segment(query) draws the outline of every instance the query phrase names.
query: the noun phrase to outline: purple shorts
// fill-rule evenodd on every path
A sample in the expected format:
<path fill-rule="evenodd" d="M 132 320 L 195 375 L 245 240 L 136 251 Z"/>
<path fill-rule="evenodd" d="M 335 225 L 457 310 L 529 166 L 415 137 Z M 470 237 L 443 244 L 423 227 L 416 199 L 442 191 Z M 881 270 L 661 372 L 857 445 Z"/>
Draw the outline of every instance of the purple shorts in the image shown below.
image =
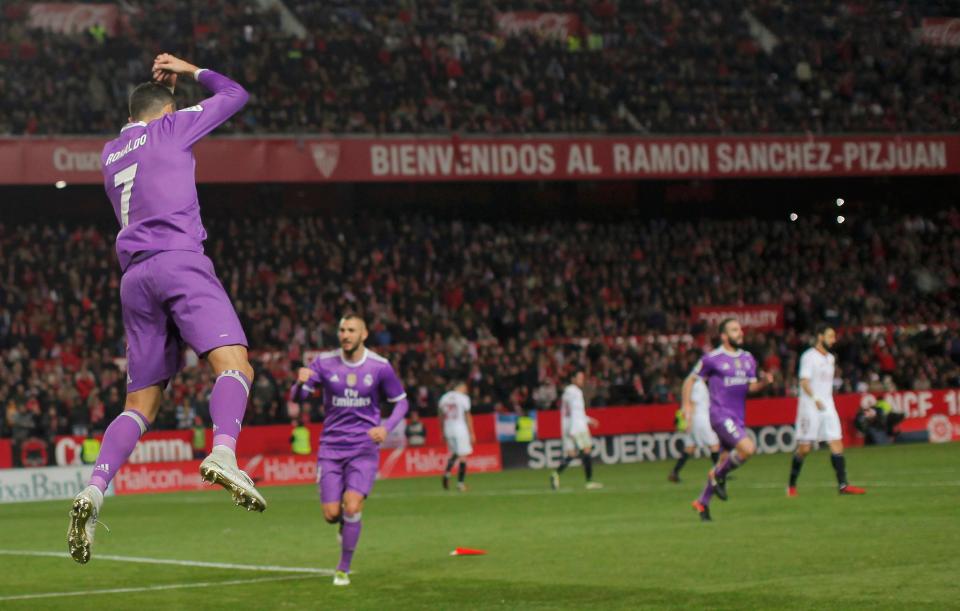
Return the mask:
<path fill-rule="evenodd" d="M 120 289 L 122 312 L 127 344 L 128 393 L 161 383 L 173 377 L 180 368 L 183 346 L 187 345 L 200 355 L 225 345 L 247 345 L 247 340 L 237 315 L 222 285 L 216 275 L 211 260 L 203 254 L 186 251 L 164 251 L 131 265 L 122 276 Z"/>
<path fill-rule="evenodd" d="M 717 419 L 711 418 L 711 426 L 717 435 L 723 448 L 727 450 L 732 450 L 741 440 L 747 436 L 745 426 L 741 420 L 728 416 L 723 416 Z"/>
<path fill-rule="evenodd" d="M 379 449 L 375 446 L 371 448 L 365 448 L 352 454 L 344 453 L 339 457 L 332 457 L 330 452 L 318 458 L 317 472 L 321 503 L 341 502 L 344 492 L 349 490 L 361 494 L 365 497 L 369 495 L 373 487 L 379 466 Z"/>

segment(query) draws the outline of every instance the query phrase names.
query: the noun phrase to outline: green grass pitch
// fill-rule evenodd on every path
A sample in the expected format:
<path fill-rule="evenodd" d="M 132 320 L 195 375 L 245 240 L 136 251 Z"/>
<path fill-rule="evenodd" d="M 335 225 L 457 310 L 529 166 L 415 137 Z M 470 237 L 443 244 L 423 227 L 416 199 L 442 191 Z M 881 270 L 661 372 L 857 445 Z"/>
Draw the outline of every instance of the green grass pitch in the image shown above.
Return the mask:
<path fill-rule="evenodd" d="M 99 529 L 92 562 L 81 567 L 64 555 L 68 502 L 0 505 L 0 609 L 653 609 L 960 609 L 960 443 L 848 450 L 851 481 L 870 490 L 864 497 L 839 497 L 835 490 L 827 450 L 810 455 L 801 478 L 799 499 L 784 498 L 789 455 L 758 456 L 735 474 L 728 502 L 713 501 L 714 523 L 701 524 L 690 506 L 704 479 L 706 460 L 689 462 L 680 485 L 666 482 L 669 463 L 599 466 L 595 477 L 607 485 L 602 491 L 584 491 L 582 469 L 572 468 L 564 475 L 561 492 L 550 492 L 546 472 L 518 471 L 469 477 L 469 493 L 443 492 L 437 479 L 379 481 L 364 511 L 364 528 L 354 562 L 353 585 L 334 589 L 330 576 L 146 563 L 99 559 L 98 555 L 332 569 L 339 555 L 335 529 L 323 523 L 314 486 L 263 489 L 271 506 L 262 516 L 238 511 L 221 491 L 109 498 L 102 516 L 113 532 Z M 449 557 L 456 546 L 487 549 L 486 557 Z M 9 551 L 62 552 L 62 556 L 23 556 Z M 129 591 L 75 595 L 63 594 L 116 589 Z M 12 598 L 49 593 L 61 594 L 43 598 Z"/>

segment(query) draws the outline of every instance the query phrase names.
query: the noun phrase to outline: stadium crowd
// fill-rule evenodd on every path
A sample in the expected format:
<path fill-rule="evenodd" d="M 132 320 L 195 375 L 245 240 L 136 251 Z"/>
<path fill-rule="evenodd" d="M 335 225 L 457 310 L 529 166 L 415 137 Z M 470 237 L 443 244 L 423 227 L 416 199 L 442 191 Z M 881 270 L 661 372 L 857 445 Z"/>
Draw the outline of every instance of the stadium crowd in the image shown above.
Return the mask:
<path fill-rule="evenodd" d="M 178 53 L 237 78 L 253 93 L 249 106 L 223 130 L 239 133 L 453 133 L 602 132 L 658 133 L 955 131 L 960 115 L 960 53 L 958 47 L 924 45 L 917 33 L 924 17 L 955 16 L 955 4 L 944 0 L 854 2 L 765 0 L 699 2 L 695 0 L 489 0 L 477 1 L 287 0 L 298 30 L 277 11 L 253 1 L 130 0 L 121 4 L 121 34 L 114 37 L 97 30 L 68 35 L 30 28 L 31 2 L 6 2 L 0 10 L 0 134 L 114 133 L 126 120 L 126 98 L 131 86 L 146 79 L 151 58 L 161 50 Z M 570 29 L 553 28 L 558 37 L 531 33 L 522 19 L 502 19 L 503 14 L 519 10 L 573 14 Z M 184 106 L 194 103 L 203 92 L 186 83 L 181 89 Z"/>
<path fill-rule="evenodd" d="M 477 410 L 518 411 L 553 407 L 572 367 L 587 368 L 587 398 L 593 406 L 674 401 L 684 376 L 712 340 L 713 330 L 691 321 L 690 308 L 702 304 L 783 303 L 785 331 L 748 334 L 747 343 L 765 369 L 777 374 L 770 395 L 795 394 L 797 361 L 814 323 L 825 320 L 840 328 L 838 391 L 913 389 L 960 386 L 960 333 L 949 325 L 960 306 L 960 211 L 950 208 L 930 217 L 888 214 L 880 225 L 868 218 L 843 226 L 807 222 L 699 220 L 686 222 L 629 219 L 615 224 L 564 221 L 475 223 L 417 217 L 394 221 L 376 217 L 212 218 L 206 247 L 244 323 L 257 369 L 247 417 L 250 423 L 288 422 L 291 411 L 284 394 L 296 368 L 317 349 L 336 347 L 336 319 L 346 308 L 364 311 L 370 326 L 369 346 L 391 357 L 419 411 L 433 414 L 436 399 L 454 379 L 468 379 Z M 124 340 L 118 301 L 119 270 L 112 250 L 114 226 L 26 223 L 0 225 L 0 434 L 26 435 L 28 431 L 49 435 L 103 428 L 122 409 Z M 211 381 L 205 365 L 188 353 L 186 371 L 174 380 L 157 424 L 161 428 L 189 427 L 195 416 L 208 417 L 206 405 Z M 319 405 L 308 405 L 316 419 Z"/>

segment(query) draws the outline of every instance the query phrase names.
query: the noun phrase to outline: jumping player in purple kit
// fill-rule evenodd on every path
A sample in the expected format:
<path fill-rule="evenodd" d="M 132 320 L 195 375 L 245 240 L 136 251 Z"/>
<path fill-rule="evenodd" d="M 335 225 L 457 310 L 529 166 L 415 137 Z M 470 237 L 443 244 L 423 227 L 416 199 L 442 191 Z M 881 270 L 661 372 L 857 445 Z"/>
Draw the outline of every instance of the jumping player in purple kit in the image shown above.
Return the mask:
<path fill-rule="evenodd" d="M 89 485 L 73 500 L 68 537 L 69 554 L 79 563 L 88 563 L 105 490 L 156 416 L 165 385 L 178 372 L 184 343 L 208 361 L 217 377 L 210 396 L 210 413 L 214 428 L 213 449 L 199 467 L 203 479 L 227 488 L 237 505 L 262 512 L 267 504 L 247 475 L 237 467 L 235 451 L 254 372 L 247 357 L 247 339 L 234 309 L 202 248 L 206 233 L 200 218 L 192 146 L 242 108 L 249 96 L 239 84 L 213 71 L 200 68 L 166 53 L 153 60 L 153 82 L 140 84 L 129 97 L 130 122 L 103 148 L 102 163 L 105 189 L 120 225 L 115 247 L 122 272 L 120 294 L 127 345 L 127 393 L 124 411 L 107 427 Z M 195 106 L 178 111 L 173 93 L 177 78 L 186 74 L 215 94 Z"/>
<path fill-rule="evenodd" d="M 352 559 L 361 531 L 361 518 L 364 502 L 372 489 L 379 464 L 379 444 L 401 423 L 408 410 L 408 402 L 402 385 L 389 361 L 364 347 L 368 334 L 365 322 L 359 315 L 350 313 L 341 319 L 338 333 L 341 349 L 323 353 L 308 366 L 299 370 L 298 381 L 290 391 L 292 400 L 300 400 L 317 388 L 323 388 L 324 404 L 323 430 L 318 453 L 318 481 L 324 518 L 329 524 L 340 524 L 341 558 L 334 576 L 334 586 L 350 585 L 349 573 Z M 381 425 L 380 400 L 395 404 L 385 424 Z"/>
<path fill-rule="evenodd" d="M 750 393 L 759 391 L 773 381 L 772 374 L 765 374 L 763 380 L 757 380 L 757 364 L 753 355 L 741 349 L 744 334 L 740 324 L 735 318 L 723 319 L 719 326 L 721 347 L 702 357 L 691 376 L 699 376 L 707 383 L 710 399 L 710 423 L 728 454 L 719 466 L 710 469 L 706 486 L 700 497 L 692 503 L 703 521 L 711 521 L 709 506 L 711 498 L 715 493 L 721 500 L 727 500 L 726 476 L 749 459 L 755 451 L 755 444 L 746 433 L 745 420 L 746 396 Z"/>

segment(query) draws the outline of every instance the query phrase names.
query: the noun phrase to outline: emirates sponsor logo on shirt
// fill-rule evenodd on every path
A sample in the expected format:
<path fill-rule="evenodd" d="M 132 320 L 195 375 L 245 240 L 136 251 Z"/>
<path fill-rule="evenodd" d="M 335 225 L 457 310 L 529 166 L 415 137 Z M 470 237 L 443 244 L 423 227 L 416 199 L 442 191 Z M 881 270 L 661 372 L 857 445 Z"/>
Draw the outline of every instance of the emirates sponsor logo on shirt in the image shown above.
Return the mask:
<path fill-rule="evenodd" d="M 322 143 L 312 145 L 312 154 L 315 165 L 319 172 L 326 178 L 330 178 L 335 171 L 338 165 L 340 153 L 340 144 L 334 142 L 330 143 Z"/>
<path fill-rule="evenodd" d="M 370 397 L 344 397 L 334 396 L 332 399 L 332 403 L 334 407 L 345 408 L 361 408 L 370 406 L 372 403 Z"/>

